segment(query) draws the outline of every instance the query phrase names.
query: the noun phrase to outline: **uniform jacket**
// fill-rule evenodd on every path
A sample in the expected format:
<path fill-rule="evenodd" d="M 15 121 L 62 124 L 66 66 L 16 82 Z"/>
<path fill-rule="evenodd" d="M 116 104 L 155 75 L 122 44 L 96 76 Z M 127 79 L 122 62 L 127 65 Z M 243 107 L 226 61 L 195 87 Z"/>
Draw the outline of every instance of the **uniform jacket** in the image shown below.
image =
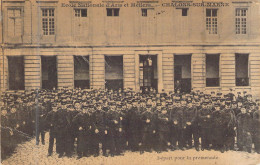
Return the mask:
<path fill-rule="evenodd" d="M 253 115 L 253 120 L 254 124 L 253 122 L 254 130 L 253 128 L 254 134 L 255 135 L 259 138 L 260 138 L 259 135 L 260 137 L 260 111 L 258 110 L 259 111 L 255 111 Z"/>
<path fill-rule="evenodd" d="M 198 122 L 199 126 L 201 126 L 203 128 L 210 128 L 212 123 L 212 111 L 209 109 L 200 109 L 198 112 Z"/>
<path fill-rule="evenodd" d="M 169 132 L 170 130 L 170 123 L 171 125 L 170 118 L 170 112 L 166 110 L 162 110 L 163 111 L 159 111 L 157 117 L 158 115 L 158 120 L 157 124 L 158 128 L 158 131 L 165 132 Z M 165 112 L 166 111 L 166 114 Z"/>
<path fill-rule="evenodd" d="M 195 125 L 197 122 L 197 109 L 195 107 L 187 108 L 189 107 L 185 108 L 184 113 L 184 124 L 187 125 L 187 122 L 191 122 L 191 125 Z"/>
<path fill-rule="evenodd" d="M 253 120 L 250 114 L 248 113 L 242 114 L 244 113 L 240 113 L 239 115 L 238 113 L 237 120 L 237 127 L 238 131 L 244 131 L 252 133 L 253 121 Z"/>
<path fill-rule="evenodd" d="M 154 113 L 151 111 L 144 111 L 141 116 L 141 119 L 144 133 L 145 132 L 151 132 L 156 129 L 156 117 L 155 113 Z"/>

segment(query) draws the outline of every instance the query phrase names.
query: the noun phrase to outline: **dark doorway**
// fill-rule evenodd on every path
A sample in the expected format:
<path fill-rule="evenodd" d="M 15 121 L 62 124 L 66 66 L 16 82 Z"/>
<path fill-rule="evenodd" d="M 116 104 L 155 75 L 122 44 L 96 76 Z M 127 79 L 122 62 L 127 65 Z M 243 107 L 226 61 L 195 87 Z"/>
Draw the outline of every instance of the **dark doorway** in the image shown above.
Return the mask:
<path fill-rule="evenodd" d="M 89 57 L 87 56 L 74 56 L 74 86 L 77 88 L 85 89 L 89 89 L 90 87 L 89 70 Z"/>
<path fill-rule="evenodd" d="M 156 90 L 157 92 L 158 88 L 158 82 L 157 65 L 157 56 L 155 55 L 140 55 L 139 66 L 139 75 L 140 75 L 139 79 L 140 84 L 140 88 L 143 92 L 147 89 L 150 90 L 151 88 Z"/>
<path fill-rule="evenodd" d="M 249 82 L 248 61 L 249 55 L 247 54 L 236 54 L 235 57 L 235 65 L 236 63 L 235 67 L 236 71 L 235 70 L 236 74 L 235 74 L 236 76 L 236 86 L 249 86 Z"/>
<path fill-rule="evenodd" d="M 9 81 L 9 89 L 12 90 L 23 90 L 25 89 L 24 78 L 24 60 L 23 56 L 17 56 L 13 57 L 9 56 L 8 59 L 8 63 Z"/>
<path fill-rule="evenodd" d="M 56 60 L 56 56 L 41 56 L 41 60 L 42 74 L 42 89 L 53 89 L 54 87 L 57 88 L 57 71 Z"/>
<path fill-rule="evenodd" d="M 174 83 L 175 91 L 176 93 L 177 89 L 180 89 L 180 91 L 186 93 L 190 93 L 191 89 L 191 55 L 175 55 L 174 58 Z"/>
<path fill-rule="evenodd" d="M 105 88 L 109 89 L 118 90 L 119 88 L 123 89 L 123 56 L 105 56 Z"/>
<path fill-rule="evenodd" d="M 206 54 L 206 87 L 215 87 L 220 86 L 219 69 L 219 65 L 220 55 L 218 54 Z"/>
<path fill-rule="evenodd" d="M 174 68 L 175 80 L 181 80 L 182 76 L 182 66 L 181 65 L 178 65 L 174 66 Z"/>

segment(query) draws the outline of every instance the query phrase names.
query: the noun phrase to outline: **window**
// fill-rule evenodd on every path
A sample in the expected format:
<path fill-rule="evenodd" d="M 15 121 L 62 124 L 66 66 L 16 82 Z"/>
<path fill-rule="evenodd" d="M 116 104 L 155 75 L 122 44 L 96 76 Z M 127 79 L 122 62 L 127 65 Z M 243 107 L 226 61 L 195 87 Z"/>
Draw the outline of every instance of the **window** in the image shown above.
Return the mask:
<path fill-rule="evenodd" d="M 107 16 L 119 16 L 119 8 L 107 8 Z"/>
<path fill-rule="evenodd" d="M 43 35 L 54 35 L 55 33 L 54 14 L 54 9 L 42 9 L 42 25 Z"/>
<path fill-rule="evenodd" d="M 75 15 L 75 17 L 87 17 L 87 9 L 74 9 Z"/>
<path fill-rule="evenodd" d="M 217 11 L 219 10 L 215 9 L 206 9 L 206 30 L 207 30 L 209 34 L 217 34 Z"/>
<path fill-rule="evenodd" d="M 9 88 L 11 90 L 23 90 L 25 89 L 24 78 L 24 60 L 23 56 L 9 56 L 8 59 L 8 66 Z"/>
<path fill-rule="evenodd" d="M 182 8 L 182 16 L 187 16 L 188 14 L 188 8 Z"/>
<path fill-rule="evenodd" d="M 21 9 L 17 8 L 13 9 L 9 9 L 7 10 L 8 18 L 8 23 L 7 27 L 8 25 L 7 31 L 8 29 L 8 36 L 13 37 L 17 37 L 22 35 L 22 13 Z"/>
<path fill-rule="evenodd" d="M 87 56 L 74 56 L 74 85 L 76 88 L 87 89 L 85 88 L 89 89 L 90 87 L 89 69 L 89 57 Z"/>
<path fill-rule="evenodd" d="M 249 82 L 248 69 L 248 56 L 250 55 L 246 54 L 236 54 L 235 57 L 236 66 L 235 64 L 236 70 L 236 86 L 249 86 Z"/>
<path fill-rule="evenodd" d="M 219 54 L 207 54 L 206 57 L 206 87 L 214 87 L 219 86 Z"/>
<path fill-rule="evenodd" d="M 42 83 L 41 81 L 42 87 L 42 89 L 53 89 L 54 87 L 57 88 L 57 61 L 56 56 L 41 56 L 41 75 Z"/>
<path fill-rule="evenodd" d="M 143 18 L 144 17 L 147 17 L 147 9 L 141 9 L 142 13 Z"/>
<path fill-rule="evenodd" d="M 236 9 L 236 13 L 235 17 L 236 15 L 235 22 L 236 30 L 236 34 L 246 34 L 247 32 L 247 9 Z"/>
<path fill-rule="evenodd" d="M 105 88 L 109 89 L 118 90 L 119 88 L 123 89 L 123 56 L 105 56 Z"/>

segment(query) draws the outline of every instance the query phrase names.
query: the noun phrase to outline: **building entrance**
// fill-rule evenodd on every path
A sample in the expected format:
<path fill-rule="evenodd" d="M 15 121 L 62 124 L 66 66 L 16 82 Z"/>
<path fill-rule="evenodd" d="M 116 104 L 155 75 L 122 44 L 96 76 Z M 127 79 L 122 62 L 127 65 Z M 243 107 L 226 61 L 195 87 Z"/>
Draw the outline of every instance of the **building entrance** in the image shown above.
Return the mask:
<path fill-rule="evenodd" d="M 149 91 L 151 88 L 156 90 L 157 92 L 158 90 L 158 81 L 157 64 L 157 55 L 140 55 L 139 62 L 139 72 L 140 72 L 139 76 L 140 88 L 143 92 L 147 90 Z"/>
<path fill-rule="evenodd" d="M 42 76 L 42 89 L 50 89 L 57 88 L 57 73 L 56 60 L 56 56 L 41 56 L 41 60 Z"/>
<path fill-rule="evenodd" d="M 191 55 L 175 55 L 174 58 L 174 89 L 176 93 L 177 89 L 180 89 L 181 92 L 188 93 L 191 91 Z"/>

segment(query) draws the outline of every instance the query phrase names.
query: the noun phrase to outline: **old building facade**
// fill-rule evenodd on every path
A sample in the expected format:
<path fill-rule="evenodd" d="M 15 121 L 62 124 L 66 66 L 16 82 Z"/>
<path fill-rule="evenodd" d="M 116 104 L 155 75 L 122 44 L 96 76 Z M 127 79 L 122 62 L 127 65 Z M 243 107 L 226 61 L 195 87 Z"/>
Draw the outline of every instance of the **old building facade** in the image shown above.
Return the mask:
<path fill-rule="evenodd" d="M 173 91 L 177 81 L 181 84 L 183 90 L 188 92 L 191 88 L 204 91 L 220 91 L 227 92 L 231 88 L 237 91 L 249 91 L 255 96 L 260 96 L 260 4 L 258 0 L 226 0 L 222 2 L 212 0 L 206 3 L 200 0 L 186 1 L 165 0 L 153 1 L 113 1 L 99 0 L 91 1 L 47 0 L 3 0 L 1 4 L 1 37 L 0 82 L 1 90 L 27 90 L 39 88 L 65 87 L 100 88 L 132 88 L 139 91 L 142 87 L 152 87 L 160 91 Z"/>

